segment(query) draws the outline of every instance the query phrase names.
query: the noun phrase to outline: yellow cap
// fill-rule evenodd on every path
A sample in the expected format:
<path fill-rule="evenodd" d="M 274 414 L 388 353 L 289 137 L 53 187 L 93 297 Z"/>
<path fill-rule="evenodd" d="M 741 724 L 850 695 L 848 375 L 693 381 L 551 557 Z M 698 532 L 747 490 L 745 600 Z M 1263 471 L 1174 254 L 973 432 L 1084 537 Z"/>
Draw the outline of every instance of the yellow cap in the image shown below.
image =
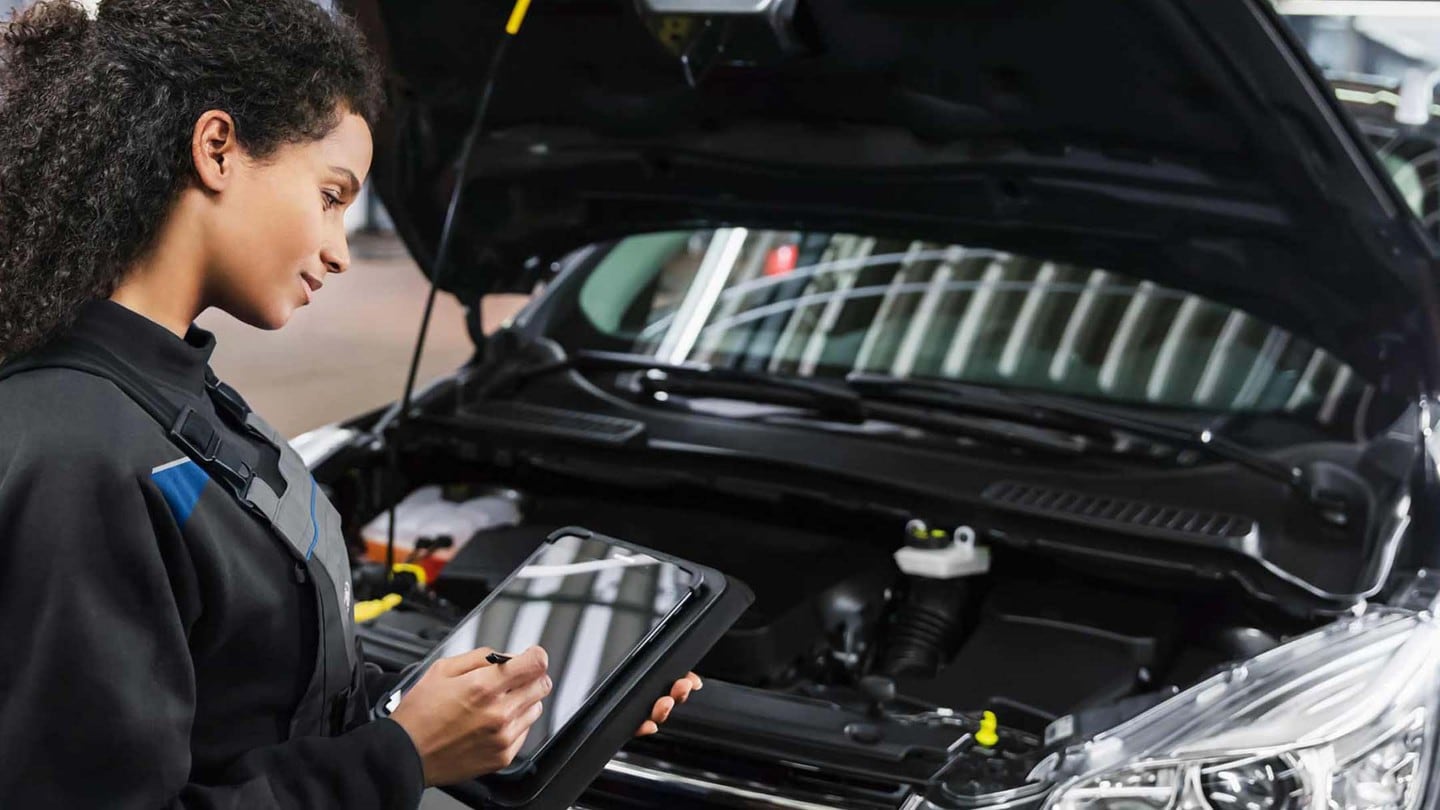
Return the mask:
<path fill-rule="evenodd" d="M 357 602 L 354 607 L 355 617 L 356 622 L 361 623 L 373 620 L 401 603 L 402 599 L 401 595 L 392 593 L 386 595 L 379 599 Z"/>
<path fill-rule="evenodd" d="M 998 742 L 997 726 L 998 722 L 995 713 L 986 710 L 982 715 L 979 727 L 974 736 L 976 743 L 984 747 L 994 747 Z"/>
<path fill-rule="evenodd" d="M 426 570 L 420 565 L 412 563 L 396 563 L 392 570 L 397 573 L 407 572 L 413 575 L 421 587 L 426 587 L 428 579 Z"/>

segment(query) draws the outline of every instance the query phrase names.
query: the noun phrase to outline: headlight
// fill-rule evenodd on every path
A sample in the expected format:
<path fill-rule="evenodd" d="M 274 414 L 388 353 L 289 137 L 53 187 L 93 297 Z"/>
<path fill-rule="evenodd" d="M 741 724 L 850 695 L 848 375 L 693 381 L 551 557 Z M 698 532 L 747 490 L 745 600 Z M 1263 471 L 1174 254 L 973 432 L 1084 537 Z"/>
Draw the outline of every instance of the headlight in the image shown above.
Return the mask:
<path fill-rule="evenodd" d="M 1045 810 L 1414 810 L 1421 800 L 1433 750 L 1440 685 L 1440 629 L 1430 615 L 1382 611 L 1334 624 L 1261 655 L 1208 680 L 1129 721 L 1066 751 L 1058 761 L 1043 766 L 1060 785 L 1049 797 Z"/>

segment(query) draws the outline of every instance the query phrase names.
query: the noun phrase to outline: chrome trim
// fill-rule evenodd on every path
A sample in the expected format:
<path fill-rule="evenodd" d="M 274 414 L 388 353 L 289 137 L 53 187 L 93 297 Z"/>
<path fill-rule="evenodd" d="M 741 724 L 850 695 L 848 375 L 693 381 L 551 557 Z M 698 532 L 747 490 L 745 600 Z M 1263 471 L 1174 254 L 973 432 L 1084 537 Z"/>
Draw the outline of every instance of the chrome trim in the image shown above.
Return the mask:
<path fill-rule="evenodd" d="M 969 808 L 983 808 L 987 810 L 1005 810 L 1027 804 L 1033 804 L 1038 807 L 1052 786 L 1044 783 L 973 798 L 952 797 L 957 806 Z M 920 795 L 916 794 L 908 798 L 898 810 L 946 810 Z"/>
<path fill-rule="evenodd" d="M 784 808 L 788 810 L 840 810 L 844 804 L 826 805 L 769 794 L 758 788 L 763 786 L 750 787 L 713 781 L 714 775 L 709 773 L 705 779 L 675 772 L 642 766 L 631 762 L 613 759 L 603 768 L 606 772 L 620 776 L 651 782 L 658 782 L 681 787 L 707 794 L 714 794 L 759 804 L 763 807 Z"/>
<path fill-rule="evenodd" d="M 725 783 L 719 775 L 711 773 L 680 772 L 638 764 L 634 755 L 622 754 L 605 765 L 605 770 L 613 775 L 674 786 L 752 803 L 758 803 L 761 808 L 783 808 L 787 810 L 837 810 L 847 806 L 845 796 L 826 797 L 835 804 L 824 804 L 765 793 L 767 786 L 756 783 Z M 1042 782 L 976 797 L 954 797 L 957 806 L 1003 810 L 1041 801 L 1054 785 Z M 913 793 L 903 801 L 897 810 L 944 810 L 921 795 Z"/>

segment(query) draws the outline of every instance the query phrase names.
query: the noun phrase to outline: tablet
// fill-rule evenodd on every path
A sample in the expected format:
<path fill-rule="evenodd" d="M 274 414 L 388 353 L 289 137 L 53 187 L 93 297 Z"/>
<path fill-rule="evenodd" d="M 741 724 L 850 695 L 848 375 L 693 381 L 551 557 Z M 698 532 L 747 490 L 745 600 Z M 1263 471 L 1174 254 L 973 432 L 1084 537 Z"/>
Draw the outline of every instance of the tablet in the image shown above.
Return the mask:
<path fill-rule="evenodd" d="M 434 661 L 485 647 L 514 655 L 535 644 L 547 650 L 553 690 L 515 761 L 498 776 L 523 774 L 587 705 L 690 600 L 702 583 L 702 574 L 678 561 L 662 560 L 599 536 L 563 535 L 540 547 L 457 626 L 384 700 L 378 710 L 382 715 L 391 713 Z"/>

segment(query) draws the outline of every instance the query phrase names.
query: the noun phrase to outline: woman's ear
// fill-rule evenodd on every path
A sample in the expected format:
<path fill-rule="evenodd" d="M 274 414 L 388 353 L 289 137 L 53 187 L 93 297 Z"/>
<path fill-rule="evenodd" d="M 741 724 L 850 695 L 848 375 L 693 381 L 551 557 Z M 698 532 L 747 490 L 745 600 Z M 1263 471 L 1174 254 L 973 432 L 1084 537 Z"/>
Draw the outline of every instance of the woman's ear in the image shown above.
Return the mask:
<path fill-rule="evenodd" d="M 192 137 L 192 159 L 200 184 L 207 190 L 217 192 L 223 190 L 233 178 L 240 150 L 232 117 L 228 113 L 218 110 L 205 111 L 197 120 Z"/>

